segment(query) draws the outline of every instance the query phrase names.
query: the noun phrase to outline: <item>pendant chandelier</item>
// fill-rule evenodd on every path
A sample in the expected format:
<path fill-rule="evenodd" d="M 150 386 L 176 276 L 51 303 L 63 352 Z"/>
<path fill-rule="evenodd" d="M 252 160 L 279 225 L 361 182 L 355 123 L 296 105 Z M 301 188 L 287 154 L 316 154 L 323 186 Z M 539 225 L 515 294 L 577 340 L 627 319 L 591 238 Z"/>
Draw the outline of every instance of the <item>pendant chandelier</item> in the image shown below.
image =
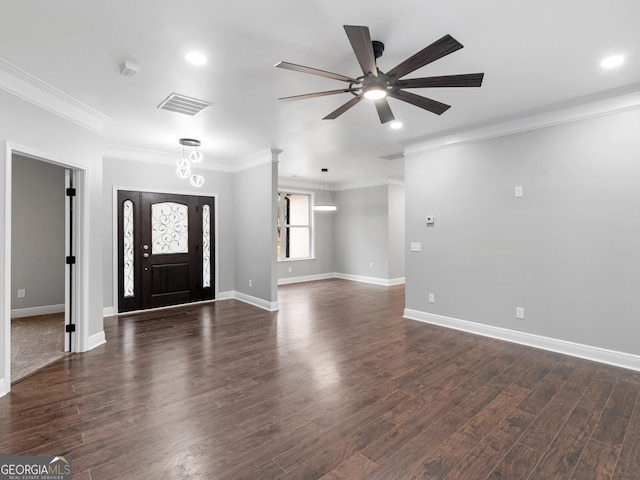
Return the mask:
<path fill-rule="evenodd" d="M 313 209 L 316 211 L 336 211 L 337 208 L 336 205 L 326 201 L 326 191 L 328 172 L 328 168 L 322 168 L 321 171 L 320 196 L 320 201 L 314 205 Z"/>
<path fill-rule="evenodd" d="M 202 162 L 204 156 L 197 149 L 201 144 L 200 140 L 186 138 L 182 138 L 178 140 L 182 147 L 182 157 L 177 162 L 176 174 L 183 179 L 189 178 L 190 182 L 193 187 L 201 187 L 204 182 L 203 176 L 198 174 L 198 164 Z M 185 147 L 193 147 L 194 149 L 187 157 L 185 154 Z M 192 174 L 191 164 L 193 164 L 195 168 L 195 173 Z"/>

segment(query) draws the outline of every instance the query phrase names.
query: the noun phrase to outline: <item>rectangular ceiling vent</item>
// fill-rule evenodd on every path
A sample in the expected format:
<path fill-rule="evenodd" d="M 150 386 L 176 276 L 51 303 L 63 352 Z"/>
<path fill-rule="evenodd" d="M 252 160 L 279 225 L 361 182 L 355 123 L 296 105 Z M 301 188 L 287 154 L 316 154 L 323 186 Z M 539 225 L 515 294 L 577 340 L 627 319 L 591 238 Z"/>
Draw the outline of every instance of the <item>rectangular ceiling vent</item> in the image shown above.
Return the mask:
<path fill-rule="evenodd" d="M 379 157 L 379 158 L 390 161 L 394 160 L 403 159 L 404 159 L 404 153 L 402 152 L 397 152 L 399 153 L 395 153 Z"/>
<path fill-rule="evenodd" d="M 212 104 L 208 102 L 183 95 L 175 93 L 172 93 L 159 104 L 157 108 L 184 114 L 190 116 L 194 116 Z"/>

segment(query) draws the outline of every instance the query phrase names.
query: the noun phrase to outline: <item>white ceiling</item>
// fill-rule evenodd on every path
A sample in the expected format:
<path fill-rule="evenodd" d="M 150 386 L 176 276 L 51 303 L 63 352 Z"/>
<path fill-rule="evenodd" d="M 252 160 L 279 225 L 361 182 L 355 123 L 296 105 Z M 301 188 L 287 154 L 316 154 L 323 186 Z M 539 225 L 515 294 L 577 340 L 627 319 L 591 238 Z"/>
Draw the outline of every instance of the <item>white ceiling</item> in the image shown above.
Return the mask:
<path fill-rule="evenodd" d="M 387 161 L 378 157 L 403 151 L 405 146 L 417 140 L 487 124 L 574 99 L 640 83 L 640 2 L 636 0 L 482 0 L 339 0 L 272 0 L 268 1 L 154 0 L 18 0 L 3 2 L 0 35 L 0 57 L 110 117 L 103 136 L 106 144 L 180 154 L 179 137 L 200 138 L 206 161 L 230 165 L 269 148 L 281 148 L 280 177 L 316 181 L 321 167 L 330 168 L 330 180 L 335 182 L 382 177 L 403 178 L 403 160 Z M 352 97 L 348 94 L 284 103 L 277 98 L 344 87 L 342 82 L 272 67 L 281 60 L 352 76 L 362 75 L 342 26 L 346 24 L 369 26 L 372 39 L 384 42 L 386 49 L 377 66 L 385 72 L 448 32 L 466 47 L 411 74 L 406 78 L 451 74 L 485 72 L 482 88 L 413 90 L 452 106 L 442 117 L 393 99 L 388 100 L 396 117 L 405 127 L 397 132 L 380 123 L 374 107 L 365 100 L 334 121 L 321 119 Z M 212 106 L 193 118 L 155 108 L 172 91 L 212 102 Z M 625 65 L 611 72 L 600 69 L 599 60 L 614 53 L 626 55 Z M 126 58 L 140 64 L 140 73 L 132 79 L 119 74 L 119 64 Z M 194 49 L 208 56 L 208 63 L 200 68 L 186 63 L 184 55 Z"/>

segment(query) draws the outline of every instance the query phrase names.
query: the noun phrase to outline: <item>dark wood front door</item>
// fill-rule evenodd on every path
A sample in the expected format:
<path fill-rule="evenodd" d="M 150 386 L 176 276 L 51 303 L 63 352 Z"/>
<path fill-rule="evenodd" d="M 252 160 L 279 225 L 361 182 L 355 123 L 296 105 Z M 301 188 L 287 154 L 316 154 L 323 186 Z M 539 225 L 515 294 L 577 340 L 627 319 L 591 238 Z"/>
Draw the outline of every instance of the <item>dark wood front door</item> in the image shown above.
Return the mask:
<path fill-rule="evenodd" d="M 208 197 L 129 191 L 118 191 L 118 198 L 118 298 L 119 312 L 166 306 L 214 298 L 214 271 L 213 267 L 214 249 L 214 198 Z"/>

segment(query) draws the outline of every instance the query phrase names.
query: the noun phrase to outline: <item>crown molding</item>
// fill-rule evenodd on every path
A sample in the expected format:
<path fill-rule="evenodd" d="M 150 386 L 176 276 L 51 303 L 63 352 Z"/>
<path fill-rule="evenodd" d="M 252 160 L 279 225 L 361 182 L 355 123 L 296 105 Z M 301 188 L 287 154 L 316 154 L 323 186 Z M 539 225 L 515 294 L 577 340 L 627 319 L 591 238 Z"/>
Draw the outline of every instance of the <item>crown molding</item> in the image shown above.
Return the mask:
<path fill-rule="evenodd" d="M 0 58 L 0 89 L 12 94 L 20 98 L 92 131 L 101 134 L 110 119 L 105 115 L 14 65 Z"/>
<path fill-rule="evenodd" d="M 404 151 L 406 157 L 432 150 L 458 144 L 462 144 L 494 138 L 577 121 L 640 108 L 640 83 L 613 90 L 575 99 L 571 101 L 541 109 L 513 118 L 507 118 L 487 125 L 436 136 L 429 139 L 417 140 L 406 145 Z"/>
<path fill-rule="evenodd" d="M 175 165 L 178 155 L 174 153 L 168 153 L 163 151 L 113 144 L 103 144 L 103 157 L 119 160 L 144 162 L 157 164 L 160 162 L 170 165 Z M 205 158 L 203 162 L 198 164 L 198 169 L 204 171 L 214 171 L 228 173 L 235 173 L 262 165 L 272 163 L 272 158 L 273 154 L 270 149 L 266 149 L 259 152 L 243 157 L 232 163 L 211 162 Z"/>
<path fill-rule="evenodd" d="M 404 187 L 404 181 L 400 179 L 388 177 L 376 177 L 372 178 L 367 178 L 336 184 L 327 183 L 325 186 L 328 191 L 340 191 L 353 190 L 363 188 L 368 188 L 380 186 L 393 185 Z M 279 188 L 291 188 L 315 190 L 320 190 L 320 181 L 297 180 L 294 178 L 279 178 Z"/>
<path fill-rule="evenodd" d="M 169 165 L 175 165 L 179 155 L 156 150 L 113 144 L 103 144 L 103 158 L 109 158 L 118 160 L 144 162 L 157 164 L 160 162 Z M 237 171 L 237 166 L 230 164 L 211 162 L 205 159 L 203 162 L 198 164 L 198 169 L 204 171 L 213 171 L 229 173 L 233 173 Z"/>
<path fill-rule="evenodd" d="M 274 156 L 277 163 L 278 159 L 278 155 L 283 151 L 276 149 L 265 149 L 258 152 L 239 158 L 234 165 L 234 172 L 237 172 L 249 169 L 266 164 L 271 164 Z"/>

